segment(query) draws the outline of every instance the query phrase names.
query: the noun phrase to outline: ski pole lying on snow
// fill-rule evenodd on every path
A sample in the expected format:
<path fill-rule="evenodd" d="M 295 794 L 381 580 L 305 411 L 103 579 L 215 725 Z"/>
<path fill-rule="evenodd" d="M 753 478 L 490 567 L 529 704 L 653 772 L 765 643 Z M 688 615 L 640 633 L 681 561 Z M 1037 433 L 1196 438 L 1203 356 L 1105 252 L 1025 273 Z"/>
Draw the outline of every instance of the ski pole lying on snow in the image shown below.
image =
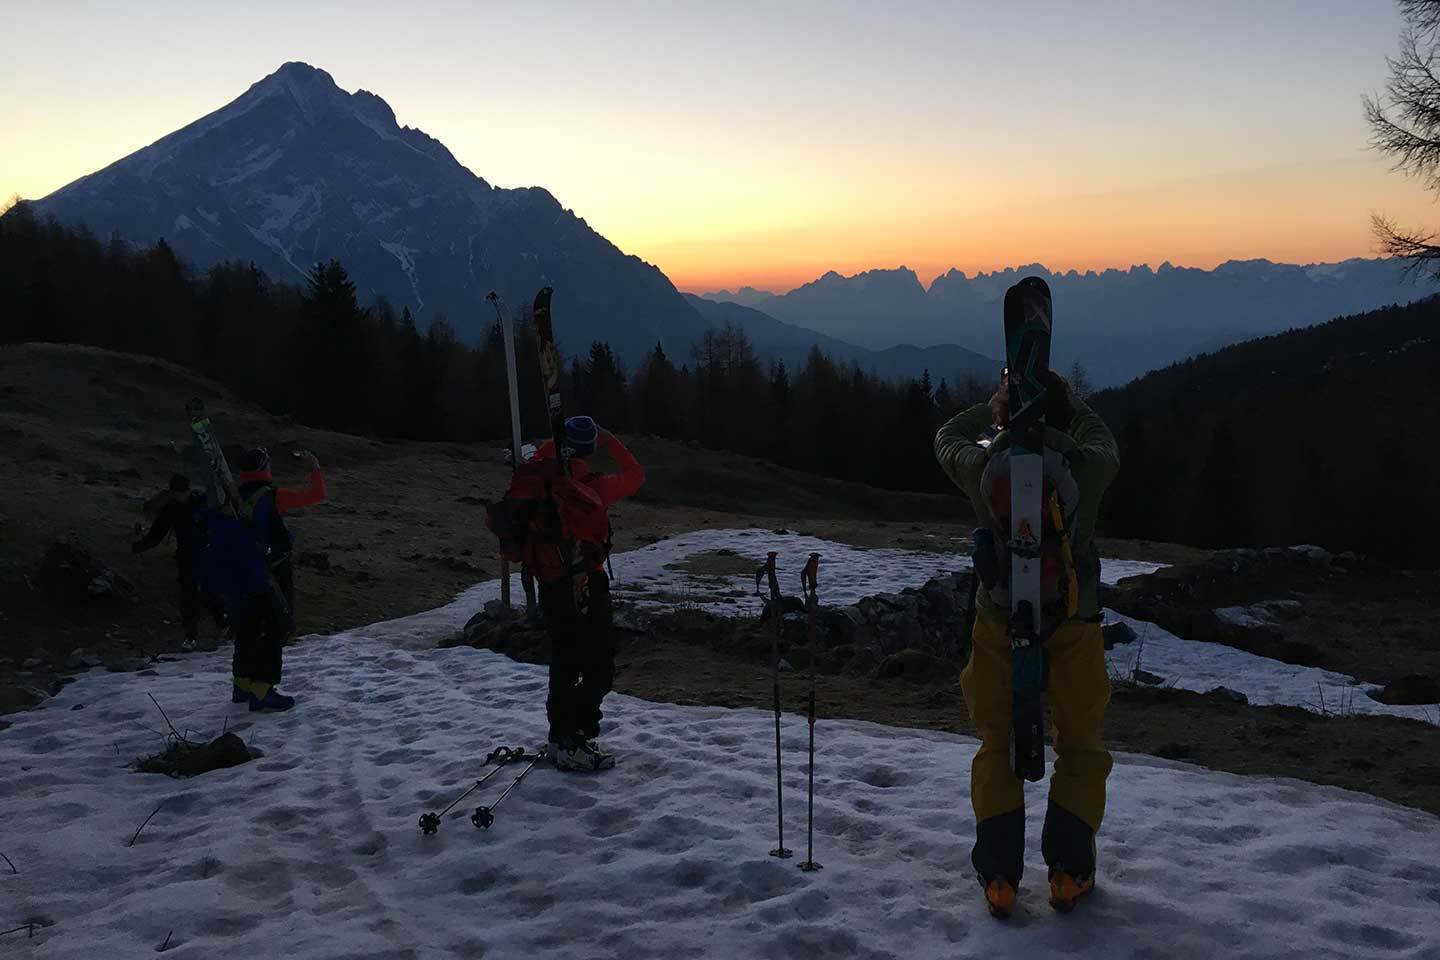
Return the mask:
<path fill-rule="evenodd" d="M 528 751 L 523 747 L 512 748 L 501 746 L 486 756 L 485 764 L 495 763 L 497 767 L 479 779 L 467 790 L 439 813 L 427 812 L 420 817 L 419 826 L 424 834 L 433 836 L 438 830 L 443 816 L 499 772 L 501 768 L 511 761 L 524 758 Z"/>
<path fill-rule="evenodd" d="M 809 737 L 809 788 L 807 826 L 807 859 L 797 866 L 803 871 L 812 872 L 821 869 L 822 865 L 813 860 L 814 783 L 816 701 L 816 618 L 818 610 L 818 569 L 820 557 L 819 553 L 812 553 L 801 575 L 802 591 L 805 596 L 808 632 L 810 685 L 808 711 Z"/>
<path fill-rule="evenodd" d="M 544 750 L 538 750 L 532 757 L 529 763 L 524 769 L 490 806 L 478 806 L 470 818 L 473 825 L 478 828 L 487 829 L 494 823 L 493 810 L 508 796 L 545 756 Z"/>
<path fill-rule="evenodd" d="M 777 848 L 770 851 L 770 855 L 779 858 L 789 858 L 793 852 L 786 848 L 783 841 L 783 786 L 781 756 L 781 710 L 779 668 L 779 643 L 783 629 L 783 606 L 776 571 L 776 552 L 769 552 L 766 563 L 756 572 L 756 594 L 763 596 L 760 592 L 761 581 L 768 576 L 770 599 L 767 605 L 773 628 L 772 653 L 773 696 L 775 719 L 778 843 Z"/>

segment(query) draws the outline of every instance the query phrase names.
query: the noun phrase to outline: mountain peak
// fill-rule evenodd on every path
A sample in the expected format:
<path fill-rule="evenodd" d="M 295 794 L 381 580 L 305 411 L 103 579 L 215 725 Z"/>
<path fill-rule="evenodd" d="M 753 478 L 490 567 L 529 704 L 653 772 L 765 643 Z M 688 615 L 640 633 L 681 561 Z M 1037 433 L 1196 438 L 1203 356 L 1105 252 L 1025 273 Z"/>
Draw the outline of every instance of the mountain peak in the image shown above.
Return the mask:
<path fill-rule="evenodd" d="M 299 61 L 291 61 L 281 65 L 276 71 L 252 85 L 233 105 L 249 107 L 262 100 L 272 97 L 286 98 L 294 104 L 309 122 L 313 123 L 334 107 L 349 106 L 350 96 L 338 86 L 328 72 Z"/>

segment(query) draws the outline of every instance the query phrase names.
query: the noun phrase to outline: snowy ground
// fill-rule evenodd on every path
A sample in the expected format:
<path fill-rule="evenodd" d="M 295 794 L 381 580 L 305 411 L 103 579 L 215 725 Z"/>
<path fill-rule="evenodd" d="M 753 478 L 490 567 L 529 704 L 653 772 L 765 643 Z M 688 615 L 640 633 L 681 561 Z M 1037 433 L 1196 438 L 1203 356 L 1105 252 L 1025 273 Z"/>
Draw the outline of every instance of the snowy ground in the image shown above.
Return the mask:
<path fill-rule="evenodd" d="M 763 601 L 756 595 L 753 569 L 764 563 L 767 552 L 776 551 L 778 574 L 783 593 L 800 596 L 800 572 L 812 551 L 821 553 L 820 596 L 824 606 L 850 605 L 867 596 L 918 587 L 934 577 L 970 569 L 970 556 L 959 552 L 931 552 L 894 549 L 858 549 L 848 545 L 807 536 L 759 529 L 710 529 L 684 534 L 613 556 L 615 596 L 643 608 L 662 609 L 678 602 L 718 616 L 759 616 Z M 425 614 L 364 628 L 361 634 L 386 638 L 409 648 L 425 648 L 460 629 L 474 613 L 501 594 L 499 579 L 477 584 L 448 605 Z M 700 553 L 730 552 L 745 573 L 723 576 L 700 576 L 683 569 L 683 561 Z M 1104 560 L 1102 578 L 1109 584 L 1128 576 L 1153 572 L 1165 565 L 1140 561 Z M 515 604 L 523 597 L 518 574 L 511 576 Z"/>
<path fill-rule="evenodd" d="M 616 596 L 656 610 L 678 601 L 720 616 L 758 616 L 762 602 L 754 594 L 754 575 L 696 576 L 684 569 L 681 562 L 698 554 L 727 551 L 758 566 L 770 550 L 777 551 L 782 590 L 799 595 L 799 573 L 811 552 L 821 553 L 821 599 L 825 605 L 845 605 L 874 594 L 919 586 L 934 577 L 970 568 L 970 557 L 960 553 L 878 549 L 866 550 L 802 535 L 750 530 L 698 530 L 615 556 Z M 1165 684 L 1205 693 L 1221 685 L 1245 694 L 1253 704 L 1290 704 L 1337 714 L 1384 714 L 1440 722 L 1440 706 L 1387 706 L 1366 695 L 1367 686 L 1347 675 L 1270 660 L 1224 645 L 1184 640 L 1157 627 L 1107 610 L 1108 620 L 1127 620 L 1144 640 L 1143 651 L 1137 643 L 1118 646 L 1107 655 L 1112 674 L 1128 677 L 1136 665 L 1163 678 Z M 477 584 L 447 606 L 423 614 L 354 631 L 355 635 L 381 638 L 410 649 L 424 649 L 459 631 L 470 617 L 501 592 L 499 579 Z M 1102 561 L 1102 578 L 1106 583 L 1160 569 L 1164 564 L 1107 559 Z M 511 578 L 516 603 L 522 595 L 518 575 Z"/>
<path fill-rule="evenodd" d="M 228 665 L 223 654 L 194 655 L 136 675 L 91 672 L 0 734 L 0 847 L 19 872 L 0 867 L 0 928 L 33 919 L 43 927 L 0 940 L 5 957 L 147 957 L 165 942 L 176 957 L 657 957 L 1035 957 L 1062 953 L 1103 958 L 1435 958 L 1440 951 L 1440 820 L 1364 796 L 1290 780 L 1247 778 L 1141 757 L 1117 757 L 1107 822 L 1100 838 L 1101 889 L 1077 914 L 1058 918 L 1043 904 L 1043 866 L 1032 851 L 1019 913 L 1007 926 L 987 917 L 967 863 L 971 830 L 968 766 L 976 744 L 968 738 L 854 722 L 820 723 L 815 856 L 825 869 L 809 875 L 766 855 L 776 840 L 771 716 L 765 712 L 653 704 L 617 695 L 607 702 L 606 741 L 625 756 L 615 771 L 587 777 L 538 768 L 498 810 L 490 832 L 473 829 L 467 813 L 499 792 L 507 772 L 457 810 L 432 837 L 416 829 L 420 813 L 444 806 L 480 772 L 479 759 L 496 744 L 536 744 L 543 730 L 544 671 L 471 648 L 407 652 L 386 641 L 345 634 L 304 643 L 289 654 L 287 687 L 302 698 L 295 712 L 257 717 L 228 704 Z M 214 733 L 227 723 L 267 755 L 255 763 L 182 782 L 128 772 L 127 759 L 159 748 L 163 724 L 146 694 L 153 694 L 177 725 Z M 803 719 L 785 717 L 787 843 L 803 852 Z M 1031 788 L 1030 849 L 1038 849 L 1041 786 Z M 131 847 L 126 844 L 158 803 L 161 807 Z"/>

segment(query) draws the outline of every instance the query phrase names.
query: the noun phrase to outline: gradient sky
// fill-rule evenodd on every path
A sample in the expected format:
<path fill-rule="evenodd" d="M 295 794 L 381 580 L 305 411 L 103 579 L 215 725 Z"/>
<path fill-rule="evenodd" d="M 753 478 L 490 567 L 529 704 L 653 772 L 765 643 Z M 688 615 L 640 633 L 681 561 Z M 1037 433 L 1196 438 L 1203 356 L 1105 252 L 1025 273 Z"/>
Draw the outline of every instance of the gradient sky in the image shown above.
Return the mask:
<path fill-rule="evenodd" d="M 1430 197 L 1368 149 L 1361 96 L 1382 89 L 1401 25 L 1393 0 L 1091 0 L 1087 2 L 809 3 L 668 0 L 662 3 L 291 2 L 81 3 L 64 0 L 0 0 L 5 55 L 0 60 L 0 194 L 38 198 L 225 104 L 288 59 L 325 68 L 347 91 L 363 87 L 387 99 L 400 121 L 441 139 L 474 173 L 499 186 L 543 185 L 618 246 L 660 266 L 683 290 L 756 285 L 783 290 L 824 273 L 909 265 L 927 282 L 951 266 L 972 272 L 1039 261 L 1057 270 L 1163 262 L 1206 267 L 1234 257 L 1306 262 L 1375 255 L 1368 216 L 1380 211 L 1414 224 L 1435 217 Z"/>

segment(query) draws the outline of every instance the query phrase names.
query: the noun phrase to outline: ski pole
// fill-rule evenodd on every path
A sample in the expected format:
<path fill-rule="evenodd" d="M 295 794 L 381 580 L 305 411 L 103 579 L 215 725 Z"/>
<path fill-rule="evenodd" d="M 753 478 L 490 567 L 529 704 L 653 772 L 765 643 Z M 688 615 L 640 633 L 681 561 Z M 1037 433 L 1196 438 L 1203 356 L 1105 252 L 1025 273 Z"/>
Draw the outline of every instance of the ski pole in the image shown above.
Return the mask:
<path fill-rule="evenodd" d="M 810 685 L 808 710 L 809 748 L 807 839 L 807 859 L 797 866 L 803 871 L 812 872 L 821 869 L 822 865 L 813 860 L 814 784 L 816 701 L 816 618 L 818 610 L 818 570 L 820 554 L 812 552 L 801 576 L 807 611 L 808 631 L 808 641 L 810 649 Z"/>
<path fill-rule="evenodd" d="M 511 748 L 502 746 L 491 752 L 486 758 L 485 763 L 496 763 L 496 767 L 478 780 L 467 790 L 439 813 L 429 812 L 420 816 L 419 825 L 424 834 L 433 835 L 438 831 L 442 817 L 501 770 L 500 769 L 510 761 L 523 758 L 527 753 L 524 747 Z"/>
<path fill-rule="evenodd" d="M 482 829 L 488 829 L 494 822 L 493 811 L 520 783 L 540 761 L 545 755 L 543 751 L 537 751 L 524 769 L 491 805 L 477 807 L 470 819 L 473 825 Z"/>
<path fill-rule="evenodd" d="M 783 845 L 783 787 L 781 753 L 781 709 L 779 667 L 779 643 L 783 627 L 783 609 L 776 571 L 776 552 L 768 552 L 766 564 L 758 569 L 756 575 L 756 594 L 763 596 L 759 590 L 762 579 L 768 577 L 770 600 L 767 605 L 773 628 L 772 651 L 773 698 L 775 717 L 775 736 L 776 758 L 778 847 L 770 851 L 770 855 L 779 858 L 789 858 L 793 853 Z"/>
<path fill-rule="evenodd" d="M 512 470 L 517 470 L 521 464 L 521 436 L 515 352 L 512 323 L 502 310 L 500 298 L 494 290 L 485 297 L 492 305 L 502 330 L 505 354 L 512 434 Z M 501 601 L 506 616 L 510 616 L 511 608 L 510 565 L 508 560 L 501 559 Z M 527 602 L 527 615 L 531 612 Z"/>

